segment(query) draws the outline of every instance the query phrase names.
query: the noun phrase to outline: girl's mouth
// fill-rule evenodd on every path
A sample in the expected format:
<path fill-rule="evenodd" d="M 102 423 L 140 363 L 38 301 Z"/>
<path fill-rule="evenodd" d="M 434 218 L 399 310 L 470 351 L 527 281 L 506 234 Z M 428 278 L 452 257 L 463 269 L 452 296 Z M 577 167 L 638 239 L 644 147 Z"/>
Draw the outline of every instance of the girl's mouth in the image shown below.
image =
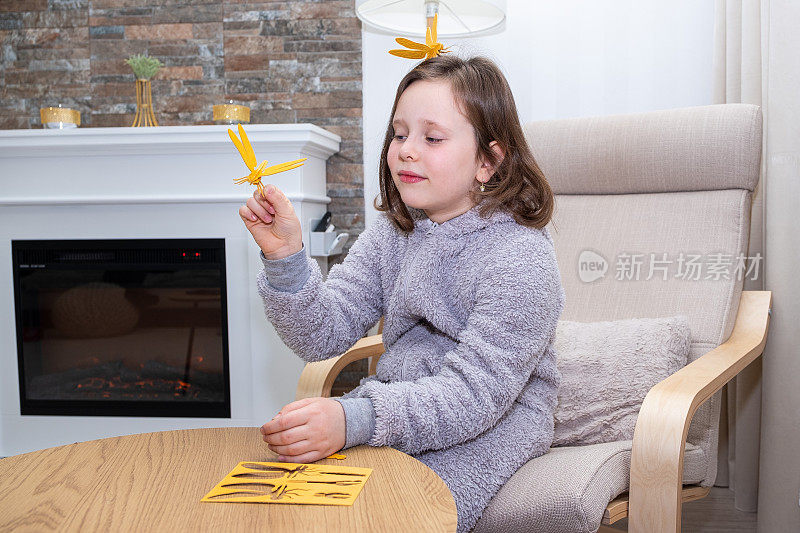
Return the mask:
<path fill-rule="evenodd" d="M 398 172 L 398 176 L 401 181 L 405 183 L 414 183 L 422 181 L 426 179 L 418 175 L 411 172 L 403 171 L 399 173 Z"/>

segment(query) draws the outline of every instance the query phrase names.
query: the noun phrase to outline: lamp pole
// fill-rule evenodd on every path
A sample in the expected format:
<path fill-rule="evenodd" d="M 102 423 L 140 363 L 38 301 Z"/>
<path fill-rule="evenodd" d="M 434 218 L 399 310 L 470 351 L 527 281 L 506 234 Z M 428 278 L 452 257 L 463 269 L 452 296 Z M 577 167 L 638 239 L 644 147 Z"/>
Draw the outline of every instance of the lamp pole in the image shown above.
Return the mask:
<path fill-rule="evenodd" d="M 425 2 L 425 6 L 426 26 L 432 29 L 435 15 L 439 12 L 439 0 L 430 0 Z"/>

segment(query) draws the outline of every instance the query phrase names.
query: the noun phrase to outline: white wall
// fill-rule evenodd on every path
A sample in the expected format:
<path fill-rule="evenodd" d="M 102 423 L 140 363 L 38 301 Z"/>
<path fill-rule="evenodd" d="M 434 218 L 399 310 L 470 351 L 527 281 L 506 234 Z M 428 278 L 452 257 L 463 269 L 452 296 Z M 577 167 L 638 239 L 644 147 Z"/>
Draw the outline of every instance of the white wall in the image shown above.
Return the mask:
<path fill-rule="evenodd" d="M 522 122 L 544 119 L 613 114 L 711 104 L 714 3 L 710 0 L 637 1 L 543 0 L 507 0 L 505 31 L 496 35 L 463 40 L 440 40 L 460 56 L 486 55 L 496 62 L 509 80 Z M 398 82 L 418 62 L 388 55 L 387 50 L 400 47 L 392 37 L 365 30 L 363 36 L 364 143 L 366 224 L 371 224 L 377 214 L 371 205 L 379 192 L 377 173 L 379 152 Z"/>

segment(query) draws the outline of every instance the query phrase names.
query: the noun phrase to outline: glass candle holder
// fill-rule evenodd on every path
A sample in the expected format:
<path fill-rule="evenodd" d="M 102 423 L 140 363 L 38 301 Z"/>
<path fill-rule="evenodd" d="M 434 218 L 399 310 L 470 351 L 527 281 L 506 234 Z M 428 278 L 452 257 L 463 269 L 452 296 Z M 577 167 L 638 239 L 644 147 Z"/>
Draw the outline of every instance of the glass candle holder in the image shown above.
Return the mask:
<path fill-rule="evenodd" d="M 237 104 L 230 100 L 227 104 L 213 105 L 213 120 L 216 125 L 227 125 L 243 123 L 250 123 L 250 108 L 246 106 Z"/>
<path fill-rule="evenodd" d="M 74 128 L 80 126 L 80 114 L 78 110 L 65 107 L 59 105 L 55 107 L 48 107 L 40 108 L 40 117 L 44 128 L 51 129 L 61 129 Z"/>

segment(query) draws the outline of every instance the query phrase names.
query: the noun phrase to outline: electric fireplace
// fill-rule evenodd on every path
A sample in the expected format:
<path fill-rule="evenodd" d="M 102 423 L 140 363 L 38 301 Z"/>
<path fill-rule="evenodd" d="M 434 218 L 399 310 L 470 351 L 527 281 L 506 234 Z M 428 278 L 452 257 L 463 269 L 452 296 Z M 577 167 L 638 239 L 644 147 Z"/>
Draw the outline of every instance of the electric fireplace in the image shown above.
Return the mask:
<path fill-rule="evenodd" d="M 16 318 L 20 405 L 21 415 L 75 415 L 231 418 L 224 239 L 118 239 L 114 240 L 12 240 L 12 262 Z"/>
<path fill-rule="evenodd" d="M 86 440 L 166 430 L 243 426 L 257 428 L 295 398 L 297 385 L 305 364 L 283 341 L 264 314 L 263 302 L 257 290 L 257 276 L 263 267 L 260 250 L 237 213 L 253 189 L 233 182 L 243 163 L 224 126 L 196 125 L 149 128 L 75 128 L 71 130 L 0 130 L 0 384 L 0 457 Z M 308 228 L 327 211 L 331 199 L 326 194 L 326 160 L 339 150 L 340 137 L 311 124 L 251 124 L 246 131 L 257 155 L 273 162 L 309 158 L 302 167 L 270 177 L 291 201 L 304 230 L 304 241 L 308 247 Z M 329 258 L 311 256 L 326 276 Z M 44 184 L 30 176 L 51 176 L 55 170 L 58 180 Z"/>

